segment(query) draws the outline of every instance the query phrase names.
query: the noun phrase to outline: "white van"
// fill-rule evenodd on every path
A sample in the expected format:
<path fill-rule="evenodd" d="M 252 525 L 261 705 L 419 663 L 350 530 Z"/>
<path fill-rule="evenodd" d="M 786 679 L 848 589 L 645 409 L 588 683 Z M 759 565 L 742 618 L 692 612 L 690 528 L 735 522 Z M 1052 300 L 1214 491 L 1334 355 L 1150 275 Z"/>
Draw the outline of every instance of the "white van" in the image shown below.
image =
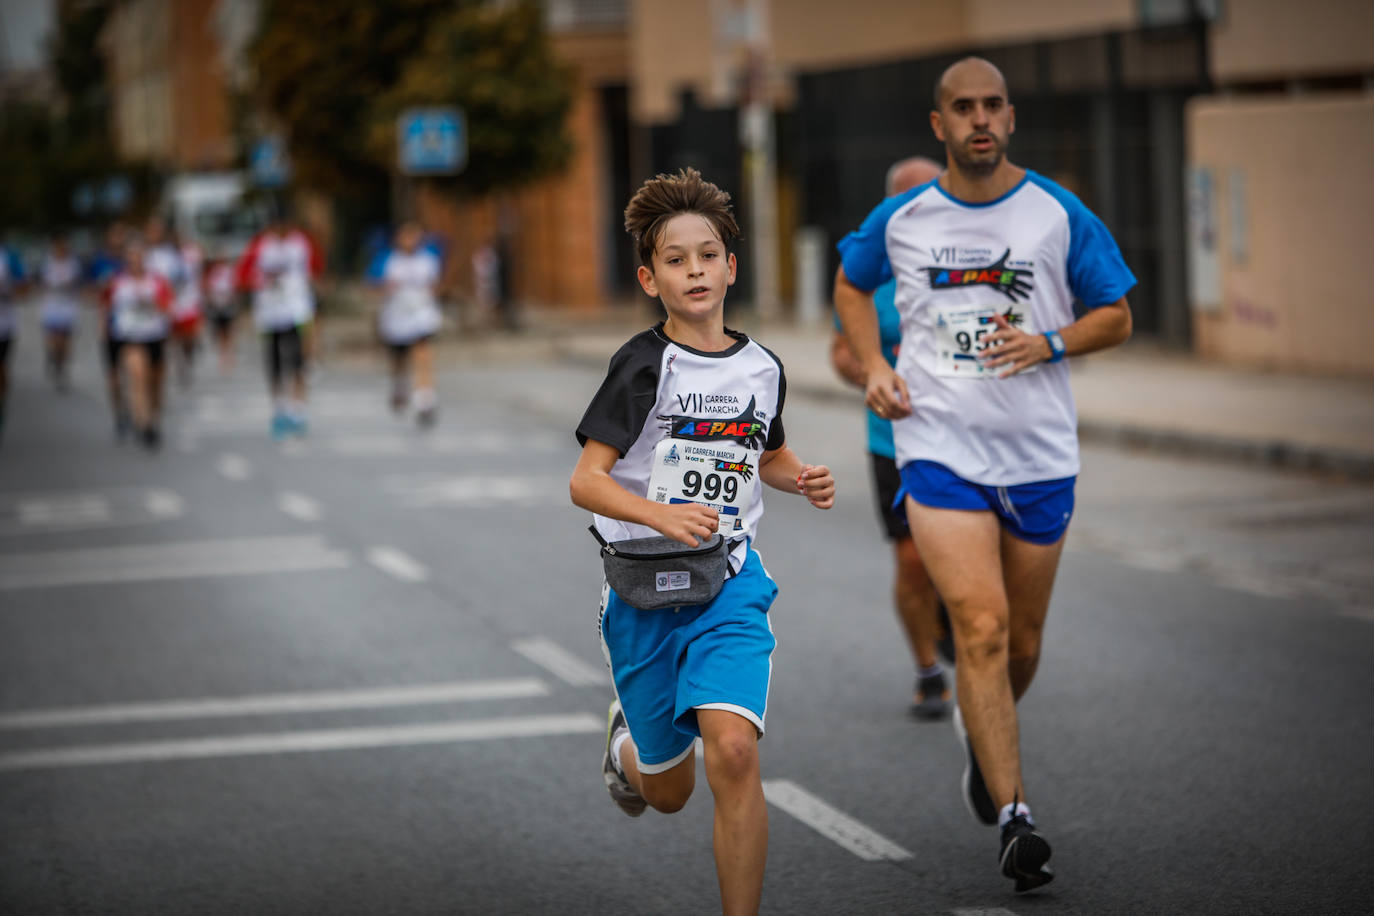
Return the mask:
<path fill-rule="evenodd" d="M 249 183 L 245 175 L 237 172 L 214 172 L 210 173 L 189 173 L 172 177 L 164 187 L 161 211 L 168 223 L 180 239 L 198 244 L 210 259 L 236 258 L 266 222 L 266 209 L 264 205 L 248 198 Z"/>

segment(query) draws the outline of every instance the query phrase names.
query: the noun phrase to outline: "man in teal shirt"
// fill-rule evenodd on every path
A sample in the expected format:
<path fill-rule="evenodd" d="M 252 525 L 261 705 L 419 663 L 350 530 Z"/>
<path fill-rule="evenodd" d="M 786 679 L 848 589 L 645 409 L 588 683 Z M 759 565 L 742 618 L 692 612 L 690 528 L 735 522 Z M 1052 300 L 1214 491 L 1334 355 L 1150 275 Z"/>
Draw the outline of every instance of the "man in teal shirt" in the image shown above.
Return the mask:
<path fill-rule="evenodd" d="M 868 410 L 868 446 L 879 513 L 887 538 L 893 543 L 896 569 L 894 591 L 896 611 L 918 667 L 911 713 L 919 718 L 938 719 L 946 714 L 951 694 L 937 652 L 937 643 L 948 639 L 949 629 L 933 585 L 920 558 L 904 518 L 892 508 L 900 486 L 891 422 Z M 891 279 L 873 292 L 883 354 L 889 364 L 895 366 L 901 336 L 899 314 L 894 302 L 896 282 Z M 941 169 L 936 162 L 919 156 L 897 162 L 888 170 L 886 192 L 889 197 L 937 179 Z M 831 351 L 832 363 L 840 377 L 861 388 L 866 385 L 865 373 L 849 348 L 837 315 Z M 943 654 L 952 659 L 952 646 Z"/>

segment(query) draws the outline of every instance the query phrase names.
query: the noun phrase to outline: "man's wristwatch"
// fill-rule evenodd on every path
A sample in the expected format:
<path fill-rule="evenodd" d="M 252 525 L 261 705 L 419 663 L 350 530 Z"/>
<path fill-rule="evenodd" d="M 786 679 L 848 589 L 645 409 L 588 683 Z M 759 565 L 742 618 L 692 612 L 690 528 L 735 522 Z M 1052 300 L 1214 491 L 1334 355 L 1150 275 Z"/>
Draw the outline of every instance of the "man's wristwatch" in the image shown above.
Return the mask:
<path fill-rule="evenodd" d="M 1059 331 L 1055 330 L 1050 330 L 1043 334 L 1049 344 L 1051 351 L 1051 355 L 1048 362 L 1053 363 L 1061 361 L 1066 357 L 1066 346 Z"/>

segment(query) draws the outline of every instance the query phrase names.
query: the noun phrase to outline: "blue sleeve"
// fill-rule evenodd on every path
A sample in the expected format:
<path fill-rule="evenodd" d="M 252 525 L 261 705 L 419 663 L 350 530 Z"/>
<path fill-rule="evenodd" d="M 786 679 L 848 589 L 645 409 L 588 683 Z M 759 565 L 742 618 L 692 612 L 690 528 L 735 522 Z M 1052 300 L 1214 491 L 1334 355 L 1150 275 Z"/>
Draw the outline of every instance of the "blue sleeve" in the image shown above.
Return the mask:
<path fill-rule="evenodd" d="M 886 226 L 893 213 L 903 204 L 911 199 L 922 188 L 914 188 L 902 194 L 888 198 L 874 208 L 858 229 L 847 234 L 837 245 L 845 275 L 854 286 L 864 291 L 872 291 L 894 276 L 887 255 L 885 234 Z"/>
<path fill-rule="evenodd" d="M 1118 302 L 1138 281 L 1125 263 L 1118 246 L 1105 225 L 1074 194 L 1036 174 L 1036 183 L 1049 193 L 1065 208 L 1069 218 L 1070 243 L 1067 261 L 1067 276 L 1071 291 L 1086 307 L 1093 308 Z"/>
<path fill-rule="evenodd" d="M 21 260 L 13 249 L 7 249 L 5 253 L 7 258 L 7 266 L 12 280 L 21 280 L 25 279 L 26 274 Z"/>
<path fill-rule="evenodd" d="M 368 282 L 375 284 L 381 283 L 385 276 L 386 265 L 390 255 L 390 249 L 383 248 L 375 255 L 366 269 L 365 278 Z"/>

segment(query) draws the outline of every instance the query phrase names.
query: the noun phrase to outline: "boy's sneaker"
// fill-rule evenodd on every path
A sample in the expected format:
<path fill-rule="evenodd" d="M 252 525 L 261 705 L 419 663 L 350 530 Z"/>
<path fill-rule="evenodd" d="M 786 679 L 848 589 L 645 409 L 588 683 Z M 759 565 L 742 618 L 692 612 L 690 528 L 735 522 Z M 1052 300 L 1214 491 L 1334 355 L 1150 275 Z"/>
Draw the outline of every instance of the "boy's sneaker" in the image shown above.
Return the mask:
<path fill-rule="evenodd" d="M 987 825 L 996 825 L 998 820 L 998 810 L 987 789 L 963 722 L 961 711 L 956 707 L 953 717 L 954 727 L 966 754 L 966 763 L 961 782 L 963 795 L 967 808 L 977 821 Z"/>
<path fill-rule="evenodd" d="M 943 671 L 916 679 L 913 702 L 910 708 L 911 714 L 917 718 L 929 720 L 941 719 L 946 713 L 951 695 Z"/>
<path fill-rule="evenodd" d="M 289 432 L 296 437 L 304 437 L 308 430 L 308 423 L 307 418 L 303 415 L 288 416 L 289 426 Z"/>
<path fill-rule="evenodd" d="M 1035 827 L 1025 815 L 1017 815 L 1009 820 L 1001 829 L 1000 867 L 1004 876 L 1015 880 L 1015 892 L 1023 893 L 1042 886 L 1053 880 L 1053 873 L 1047 863 L 1052 854 L 1050 844 L 1036 831 Z"/>
<path fill-rule="evenodd" d="M 608 713 L 608 723 L 607 736 L 603 760 L 603 777 L 611 798 L 628 816 L 637 817 L 643 813 L 646 807 L 646 802 L 633 788 L 626 779 L 623 771 L 616 766 L 611 749 L 615 738 L 622 730 L 628 732 L 628 728 L 618 698 L 611 703 Z"/>

